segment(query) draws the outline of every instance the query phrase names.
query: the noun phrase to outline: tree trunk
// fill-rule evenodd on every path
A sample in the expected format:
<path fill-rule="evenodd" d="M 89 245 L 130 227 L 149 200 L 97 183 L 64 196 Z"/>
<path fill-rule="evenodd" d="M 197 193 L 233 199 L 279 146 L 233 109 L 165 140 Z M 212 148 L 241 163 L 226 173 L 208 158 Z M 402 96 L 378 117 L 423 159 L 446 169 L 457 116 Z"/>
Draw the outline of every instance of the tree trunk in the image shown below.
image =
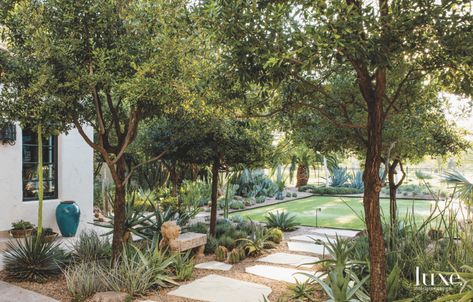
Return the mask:
<path fill-rule="evenodd" d="M 219 178 L 218 175 L 220 162 L 217 158 L 213 164 L 212 169 L 212 175 L 211 206 L 210 227 L 210 232 L 209 230 L 210 235 L 215 237 L 216 233 L 217 208 L 218 207 L 217 203 L 218 195 L 218 182 Z"/>
<path fill-rule="evenodd" d="M 171 196 L 173 197 L 177 197 L 178 181 L 178 175 L 176 169 L 176 164 L 174 161 L 172 164 L 171 173 L 171 177 L 172 187 Z"/>
<path fill-rule="evenodd" d="M 379 193 L 381 189 L 381 181 L 379 176 L 379 172 L 381 161 L 383 116 L 382 105 L 382 98 L 378 97 L 373 97 L 372 101 L 368 102 L 368 121 L 367 125 L 368 139 L 365 167 L 363 178 L 365 187 L 363 201 L 365 213 L 365 217 L 369 240 L 370 270 L 370 291 L 371 301 L 381 302 L 387 301 L 385 255 L 385 249 L 380 214 L 380 208 Z"/>
<path fill-rule="evenodd" d="M 397 221 L 397 191 L 399 187 L 404 181 L 406 175 L 404 171 L 402 163 L 400 159 L 396 159 L 389 167 L 388 176 L 389 187 L 390 207 L 390 227 L 391 237 L 390 235 L 391 241 L 391 247 L 394 247 L 395 241 L 396 238 L 394 234 Z M 398 183 L 395 182 L 394 177 L 396 169 L 398 165 L 399 165 L 403 174 L 401 178 Z"/>
<path fill-rule="evenodd" d="M 125 242 L 125 236 L 127 231 L 125 227 L 125 219 L 126 215 L 125 211 L 126 197 L 126 188 L 124 183 L 126 176 L 126 164 L 124 156 L 117 161 L 116 166 L 116 176 L 120 183 L 115 182 L 115 190 L 114 213 L 114 223 L 112 247 L 112 264 L 119 260 L 123 246 Z"/>
<path fill-rule="evenodd" d="M 299 187 L 307 185 L 309 179 L 308 175 L 309 175 L 308 171 L 309 167 L 305 166 L 306 165 L 299 164 L 297 170 L 296 177 L 297 181 L 296 183 L 296 187 Z"/>

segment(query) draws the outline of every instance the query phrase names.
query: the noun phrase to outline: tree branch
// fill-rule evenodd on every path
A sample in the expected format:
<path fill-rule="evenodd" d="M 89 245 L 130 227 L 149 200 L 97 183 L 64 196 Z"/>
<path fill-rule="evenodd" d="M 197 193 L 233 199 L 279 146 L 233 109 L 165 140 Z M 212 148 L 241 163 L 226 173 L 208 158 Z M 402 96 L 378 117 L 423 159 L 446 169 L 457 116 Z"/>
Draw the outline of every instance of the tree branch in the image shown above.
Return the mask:
<path fill-rule="evenodd" d="M 159 155 L 141 163 L 131 168 L 130 171 L 126 177 L 123 183 L 126 184 L 127 184 L 132 175 L 136 169 L 144 165 L 158 160 L 163 156 L 165 155 L 166 151 L 161 152 Z"/>

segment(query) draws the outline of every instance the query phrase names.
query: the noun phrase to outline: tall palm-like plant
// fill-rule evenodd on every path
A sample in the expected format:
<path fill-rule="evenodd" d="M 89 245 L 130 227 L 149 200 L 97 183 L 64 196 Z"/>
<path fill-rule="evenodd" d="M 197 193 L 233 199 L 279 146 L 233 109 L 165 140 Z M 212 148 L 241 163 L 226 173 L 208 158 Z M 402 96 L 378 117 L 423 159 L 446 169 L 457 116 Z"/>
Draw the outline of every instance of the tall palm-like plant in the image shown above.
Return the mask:
<path fill-rule="evenodd" d="M 455 190 L 458 195 L 459 199 L 467 206 L 468 212 L 468 218 L 470 218 L 471 211 L 471 207 L 473 204 L 473 183 L 457 170 L 453 170 L 451 171 L 445 172 L 444 179 L 446 182 L 455 186 Z"/>
<path fill-rule="evenodd" d="M 331 169 L 337 166 L 337 160 L 335 156 L 329 155 L 324 156 L 322 153 L 316 152 L 304 145 L 300 145 L 295 147 L 291 149 L 290 168 L 289 170 L 291 182 L 294 176 L 294 172 L 296 172 L 296 187 L 307 185 L 308 181 L 310 177 L 310 169 L 312 166 L 315 170 L 319 165 L 323 165 L 326 160 L 328 168 Z"/>

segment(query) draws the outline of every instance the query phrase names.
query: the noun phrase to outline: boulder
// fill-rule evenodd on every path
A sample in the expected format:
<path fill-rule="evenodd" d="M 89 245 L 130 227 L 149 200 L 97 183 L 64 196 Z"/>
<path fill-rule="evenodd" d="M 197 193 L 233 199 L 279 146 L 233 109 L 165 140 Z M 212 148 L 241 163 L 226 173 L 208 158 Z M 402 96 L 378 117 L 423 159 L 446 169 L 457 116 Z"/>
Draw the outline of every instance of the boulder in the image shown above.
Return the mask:
<path fill-rule="evenodd" d="M 91 299 L 92 302 L 131 302 L 132 298 L 129 294 L 125 293 L 109 291 L 110 292 L 99 292 L 93 295 Z"/>

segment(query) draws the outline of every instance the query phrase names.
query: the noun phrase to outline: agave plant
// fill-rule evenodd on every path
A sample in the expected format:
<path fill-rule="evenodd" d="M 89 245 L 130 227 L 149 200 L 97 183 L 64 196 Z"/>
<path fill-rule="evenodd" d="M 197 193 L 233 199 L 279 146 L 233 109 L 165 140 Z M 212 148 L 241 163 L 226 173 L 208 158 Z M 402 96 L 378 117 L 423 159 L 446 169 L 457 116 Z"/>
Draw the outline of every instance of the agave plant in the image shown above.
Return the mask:
<path fill-rule="evenodd" d="M 277 228 L 283 231 L 291 231 L 295 230 L 298 225 L 300 225 L 300 223 L 296 221 L 296 216 L 287 212 L 283 211 L 281 212 L 277 211 L 276 213 L 272 212 L 269 212 L 267 216 L 265 218 L 267 227 L 272 228 Z"/>
<path fill-rule="evenodd" d="M 63 250 L 59 247 L 59 243 L 55 242 L 46 242 L 39 236 L 35 236 L 28 238 L 28 237 L 21 241 L 8 242 L 7 246 L 7 250 L 4 254 L 4 267 L 9 277 L 20 280 L 24 280 L 42 282 L 53 276 L 57 275 L 61 273 L 61 267 L 66 263 L 66 256 Z"/>
<path fill-rule="evenodd" d="M 335 187 L 341 187 L 345 185 L 348 181 L 350 177 L 348 173 L 346 168 L 335 168 L 337 169 L 333 169 L 331 174 L 330 181 L 330 186 Z"/>

